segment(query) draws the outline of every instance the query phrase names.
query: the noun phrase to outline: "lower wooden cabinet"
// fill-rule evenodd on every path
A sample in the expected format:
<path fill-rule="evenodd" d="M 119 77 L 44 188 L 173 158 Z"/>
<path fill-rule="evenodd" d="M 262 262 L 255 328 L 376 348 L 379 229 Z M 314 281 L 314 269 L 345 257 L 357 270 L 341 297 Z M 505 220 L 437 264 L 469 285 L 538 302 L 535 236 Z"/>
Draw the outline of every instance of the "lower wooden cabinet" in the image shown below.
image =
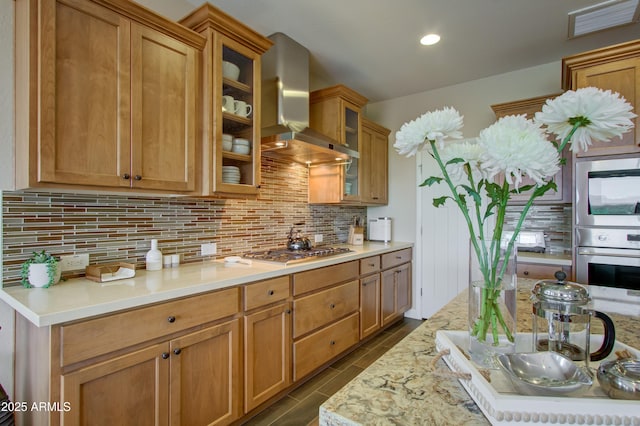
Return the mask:
<path fill-rule="evenodd" d="M 383 327 L 393 322 L 403 315 L 411 306 L 411 263 L 406 263 L 385 271 L 381 272 L 381 295 L 382 325 Z"/>
<path fill-rule="evenodd" d="M 245 414 L 281 391 L 287 388 L 291 383 L 291 312 L 290 303 L 286 302 L 255 312 L 244 317 L 245 330 L 244 355 L 245 399 Z"/>
<path fill-rule="evenodd" d="M 201 330 L 163 343 L 157 344 L 61 375 L 61 400 L 70 403 L 71 410 L 62 413 L 63 424 L 80 425 L 205 425 L 216 425 L 227 424 L 240 417 L 239 344 L 240 325 L 238 319 Z"/>
<path fill-rule="evenodd" d="M 361 260 L 360 269 L 361 273 L 360 284 L 360 340 L 376 332 L 381 328 L 381 278 L 379 270 L 380 268 L 380 256 L 376 256 L 371 258 Z"/>
<path fill-rule="evenodd" d="M 567 277 L 571 277 L 572 269 L 570 266 L 564 266 L 545 264 L 539 264 L 519 262 L 517 264 L 517 276 L 522 278 L 535 279 L 542 279 L 555 280 L 555 272 L 562 271 L 566 273 Z"/>

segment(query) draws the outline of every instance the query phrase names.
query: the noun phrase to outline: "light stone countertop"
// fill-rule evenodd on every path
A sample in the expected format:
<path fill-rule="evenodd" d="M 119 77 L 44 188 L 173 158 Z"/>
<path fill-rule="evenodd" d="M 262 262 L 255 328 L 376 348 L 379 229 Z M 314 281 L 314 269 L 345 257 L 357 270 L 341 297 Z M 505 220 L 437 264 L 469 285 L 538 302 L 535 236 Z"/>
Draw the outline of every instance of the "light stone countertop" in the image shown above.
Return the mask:
<path fill-rule="evenodd" d="M 83 278 L 79 278 L 63 281 L 49 288 L 25 288 L 17 286 L 0 289 L 0 298 L 36 326 L 47 326 L 133 308 L 216 290 L 336 264 L 411 247 L 413 243 L 394 242 L 386 243 L 365 242 L 363 246 L 341 245 L 350 248 L 352 252 L 289 265 L 254 260 L 250 265 L 235 263 L 226 263 L 222 260 L 197 263 L 183 264 L 176 268 L 170 268 L 157 271 L 137 270 L 135 278 L 99 283 Z"/>
<path fill-rule="evenodd" d="M 467 330 L 467 291 L 463 292 L 432 317 L 427 320 L 330 398 L 320 408 L 319 426 L 346 426 L 411 425 L 420 426 L 435 425 L 440 426 L 485 425 L 490 423 L 457 379 L 432 375 L 430 365 L 437 353 L 435 338 L 437 330 Z M 617 340 L 633 347 L 640 348 L 640 317 L 608 313 L 615 323 Z M 518 331 L 531 332 L 531 307 L 529 299 L 535 280 L 518 279 Z M 592 333 L 602 333 L 599 321 L 592 320 Z M 444 361 L 439 360 L 436 365 L 438 369 L 449 371 Z"/>
<path fill-rule="evenodd" d="M 562 266 L 572 266 L 572 262 L 571 255 L 567 254 L 555 253 L 544 253 L 522 252 L 518 252 L 517 257 L 517 261 L 520 262 L 535 264 L 553 265 Z"/>

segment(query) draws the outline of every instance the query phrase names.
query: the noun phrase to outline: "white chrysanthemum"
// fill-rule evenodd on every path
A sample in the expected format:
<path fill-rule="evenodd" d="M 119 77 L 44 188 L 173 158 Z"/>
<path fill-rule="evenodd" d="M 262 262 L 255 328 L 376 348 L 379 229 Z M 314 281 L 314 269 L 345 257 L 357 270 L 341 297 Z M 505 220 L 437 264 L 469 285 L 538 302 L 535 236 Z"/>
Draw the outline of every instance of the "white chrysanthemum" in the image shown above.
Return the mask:
<path fill-rule="evenodd" d="M 455 185 L 467 180 L 467 176 L 464 170 L 464 165 L 469 164 L 473 178 L 476 183 L 480 180 L 488 177 L 485 170 L 480 168 L 480 161 L 484 153 L 484 148 L 474 139 L 447 144 L 443 149 L 439 150 L 439 155 L 444 165 L 451 160 L 457 158 L 461 158 L 464 162 L 450 164 L 446 166 L 447 172 Z"/>
<path fill-rule="evenodd" d="M 458 111 L 450 107 L 446 107 L 443 109 L 425 113 L 416 119 L 404 124 L 396 134 L 396 141 L 393 147 L 402 155 L 413 156 L 429 141 L 437 141 L 442 147 L 443 141 L 447 138 L 461 139 L 462 135 L 460 131 L 463 125 L 463 120 Z"/>
<path fill-rule="evenodd" d="M 539 185 L 543 185 L 545 181 L 557 173 L 559 169 L 559 155 L 554 145 L 547 140 L 545 134 L 537 124 L 522 115 L 512 116 L 503 117 L 495 123 L 481 132 L 478 138 L 478 143 L 485 148 L 485 153 L 482 159 L 482 167 L 488 171 L 491 177 L 499 173 L 504 172 L 507 182 L 519 186 L 523 175 L 527 175 Z"/>
<path fill-rule="evenodd" d="M 614 137 L 623 135 L 635 125 L 631 120 L 637 116 L 631 112 L 633 108 L 626 100 L 617 93 L 592 87 L 587 87 L 572 91 L 568 91 L 554 99 L 547 100 L 541 112 L 536 113 L 535 118 L 536 122 L 546 125 L 550 133 L 556 134 L 561 141 L 567 137 L 577 122 L 584 123 L 575 132 L 571 139 L 572 143 L 571 150 L 575 151 L 579 150 L 587 151 L 593 140 L 600 141 L 608 141 Z"/>

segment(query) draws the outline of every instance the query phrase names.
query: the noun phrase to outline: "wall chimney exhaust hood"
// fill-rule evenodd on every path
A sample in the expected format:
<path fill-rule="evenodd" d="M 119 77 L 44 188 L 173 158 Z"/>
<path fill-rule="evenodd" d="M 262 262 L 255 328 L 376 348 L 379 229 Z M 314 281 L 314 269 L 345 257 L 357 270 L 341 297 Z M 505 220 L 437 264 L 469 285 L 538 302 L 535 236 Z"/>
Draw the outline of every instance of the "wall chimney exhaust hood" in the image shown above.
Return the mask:
<path fill-rule="evenodd" d="M 309 52 L 306 48 L 282 33 L 275 33 L 268 37 L 275 43 L 262 57 L 262 131 L 261 150 L 263 155 L 309 165 L 344 162 L 359 157 L 358 153 L 322 134 L 309 128 Z"/>

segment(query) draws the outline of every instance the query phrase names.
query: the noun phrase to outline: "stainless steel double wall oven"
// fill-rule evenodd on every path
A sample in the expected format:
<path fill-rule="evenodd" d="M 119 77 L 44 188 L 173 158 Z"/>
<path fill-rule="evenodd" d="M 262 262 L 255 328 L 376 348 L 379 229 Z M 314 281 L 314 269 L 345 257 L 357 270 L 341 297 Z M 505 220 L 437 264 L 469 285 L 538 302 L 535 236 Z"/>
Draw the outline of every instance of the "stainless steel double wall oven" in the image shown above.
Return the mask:
<path fill-rule="evenodd" d="M 578 283 L 589 284 L 591 295 L 596 299 L 614 300 L 640 304 L 640 157 L 625 157 L 580 161 L 575 164 L 576 199 L 575 204 L 576 246 L 576 279 Z"/>

